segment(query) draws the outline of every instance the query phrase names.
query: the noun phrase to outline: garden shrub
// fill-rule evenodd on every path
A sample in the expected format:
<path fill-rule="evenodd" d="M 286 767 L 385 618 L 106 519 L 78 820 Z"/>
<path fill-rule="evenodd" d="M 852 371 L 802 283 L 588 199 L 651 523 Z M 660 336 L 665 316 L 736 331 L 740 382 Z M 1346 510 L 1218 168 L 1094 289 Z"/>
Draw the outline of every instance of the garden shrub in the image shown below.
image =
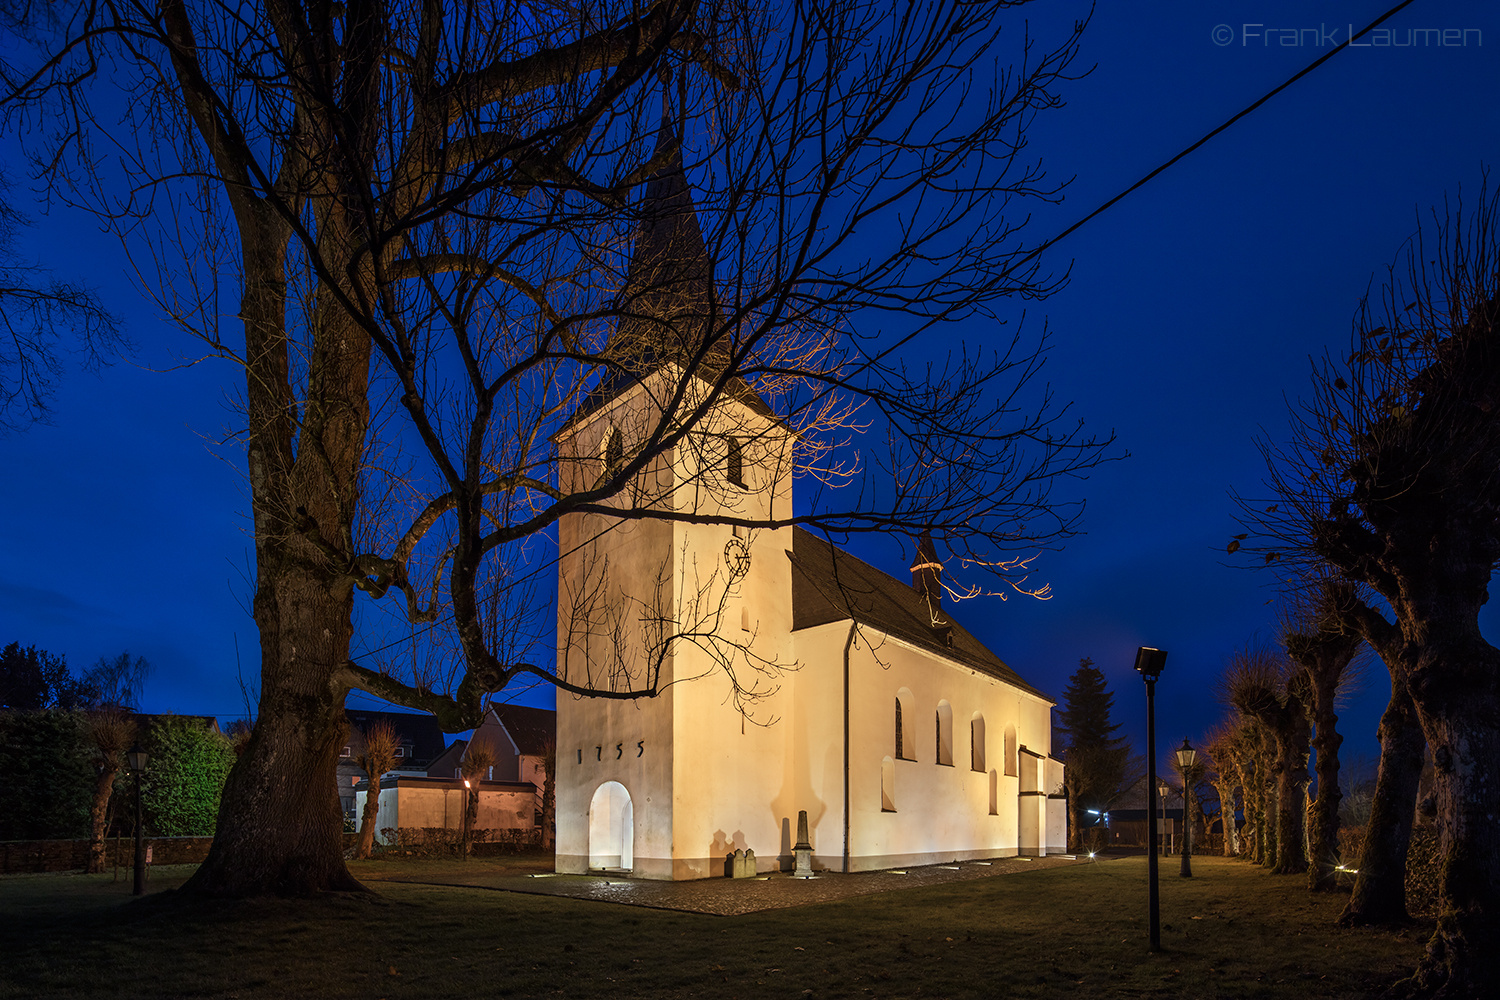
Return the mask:
<path fill-rule="evenodd" d="M 197 719 L 186 717 L 155 717 L 144 745 L 150 756 L 142 780 L 142 794 L 147 832 L 154 836 L 210 836 L 214 833 L 222 788 L 235 759 L 232 742 L 228 737 Z"/>
<path fill-rule="evenodd" d="M 79 713 L 54 710 L 8 711 L 0 713 L 0 825 L 0 840 L 70 839 L 87 836 L 94 773 L 87 748 L 84 718 Z"/>

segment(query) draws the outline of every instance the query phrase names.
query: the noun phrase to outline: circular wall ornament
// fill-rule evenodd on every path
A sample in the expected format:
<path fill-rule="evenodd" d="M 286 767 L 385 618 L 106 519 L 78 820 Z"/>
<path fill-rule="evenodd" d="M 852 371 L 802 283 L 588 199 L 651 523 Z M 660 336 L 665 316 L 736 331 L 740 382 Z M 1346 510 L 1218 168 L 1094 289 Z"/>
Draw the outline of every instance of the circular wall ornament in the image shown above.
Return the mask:
<path fill-rule="evenodd" d="M 750 567 L 750 553 L 744 541 L 738 538 L 731 538 L 725 547 L 724 554 L 725 561 L 731 580 L 738 579 L 746 575 Z"/>

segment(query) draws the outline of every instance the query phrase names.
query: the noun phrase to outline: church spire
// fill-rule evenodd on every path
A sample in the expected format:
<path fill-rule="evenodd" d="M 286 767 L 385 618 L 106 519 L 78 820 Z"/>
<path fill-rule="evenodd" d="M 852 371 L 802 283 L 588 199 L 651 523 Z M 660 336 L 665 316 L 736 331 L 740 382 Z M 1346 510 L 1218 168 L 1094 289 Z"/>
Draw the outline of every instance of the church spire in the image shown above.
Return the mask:
<path fill-rule="evenodd" d="M 669 361 L 686 368 L 694 363 L 705 341 L 716 333 L 719 319 L 714 283 L 714 271 L 689 188 L 681 154 L 682 136 L 665 105 L 653 157 L 662 163 L 646 184 L 639 209 L 641 217 L 626 282 L 616 301 L 620 321 L 608 345 L 609 356 L 638 376 Z M 715 346 L 698 370 L 705 375 L 724 364 L 728 350 Z"/>

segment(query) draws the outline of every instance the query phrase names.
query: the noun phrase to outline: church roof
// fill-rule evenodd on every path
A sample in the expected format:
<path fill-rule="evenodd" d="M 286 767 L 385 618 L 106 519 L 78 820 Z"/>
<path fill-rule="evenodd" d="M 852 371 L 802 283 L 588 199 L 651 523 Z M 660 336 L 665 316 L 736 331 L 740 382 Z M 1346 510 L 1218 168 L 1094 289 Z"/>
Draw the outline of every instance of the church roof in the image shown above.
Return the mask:
<path fill-rule="evenodd" d="M 1028 683 L 948 614 L 942 630 L 931 626 L 931 614 L 924 594 L 909 584 L 896 579 L 799 527 L 793 533 L 793 549 L 787 553 L 792 565 L 792 630 L 852 619 L 932 653 L 977 670 L 1050 701 L 1054 700 Z"/>

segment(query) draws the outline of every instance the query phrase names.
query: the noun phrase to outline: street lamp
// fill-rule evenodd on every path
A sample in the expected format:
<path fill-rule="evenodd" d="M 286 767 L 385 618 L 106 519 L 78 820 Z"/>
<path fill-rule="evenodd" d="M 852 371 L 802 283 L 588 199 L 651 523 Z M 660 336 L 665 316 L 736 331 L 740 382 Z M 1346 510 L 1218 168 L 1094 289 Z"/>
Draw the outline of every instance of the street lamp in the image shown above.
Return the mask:
<path fill-rule="evenodd" d="M 1147 791 L 1156 784 L 1155 762 L 1154 693 L 1155 685 L 1163 669 L 1167 655 L 1166 651 L 1148 647 L 1138 647 L 1135 667 L 1145 681 L 1147 694 L 1148 736 L 1147 760 L 1148 766 Z M 1149 889 L 1149 949 L 1154 952 L 1160 950 L 1158 875 L 1155 847 L 1157 828 L 1155 810 L 1148 808 L 1149 832 L 1148 869 Z"/>
<path fill-rule="evenodd" d="M 148 754 L 137 743 L 127 754 L 128 763 L 134 773 L 135 813 L 134 876 L 133 895 L 140 895 L 144 894 L 145 876 L 145 862 L 146 854 L 143 821 L 141 786 L 141 776 L 147 762 Z"/>
<path fill-rule="evenodd" d="M 1163 779 L 1158 779 L 1158 788 L 1162 825 L 1161 842 L 1159 846 L 1161 855 L 1166 856 L 1170 854 L 1170 842 L 1171 834 L 1167 826 L 1166 803 L 1170 790 L 1169 784 Z"/>
<path fill-rule="evenodd" d="M 1197 753 L 1185 738 L 1183 744 L 1176 752 L 1176 761 L 1183 780 L 1183 834 L 1181 870 L 1181 877 L 1192 877 L 1191 864 L 1191 826 L 1189 818 L 1189 804 L 1191 792 L 1191 772 L 1195 764 Z"/>
<path fill-rule="evenodd" d="M 469 776 L 462 779 L 465 792 L 463 817 L 461 827 L 462 831 L 461 840 L 461 857 L 467 859 L 469 855 L 470 825 L 470 799 L 472 786 Z"/>

